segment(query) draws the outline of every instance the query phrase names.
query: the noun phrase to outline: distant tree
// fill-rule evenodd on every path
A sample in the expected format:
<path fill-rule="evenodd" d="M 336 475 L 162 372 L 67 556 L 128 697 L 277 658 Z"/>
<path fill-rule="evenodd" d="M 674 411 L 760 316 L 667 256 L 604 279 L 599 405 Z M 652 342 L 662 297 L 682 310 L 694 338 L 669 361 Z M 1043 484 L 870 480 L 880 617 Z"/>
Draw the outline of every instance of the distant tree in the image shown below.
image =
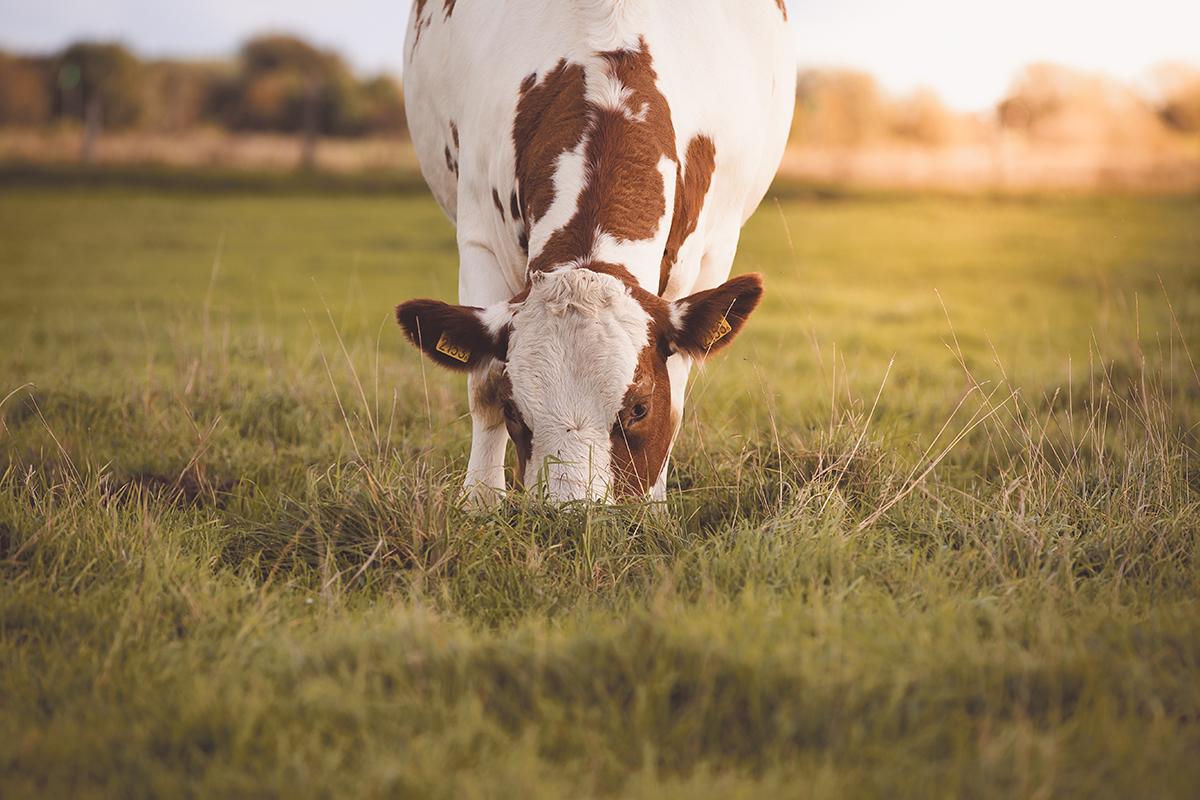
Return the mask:
<path fill-rule="evenodd" d="M 1046 142 L 1130 146 L 1155 146 L 1163 137 L 1163 126 L 1145 100 L 1127 87 L 1106 77 L 1073 70 L 1060 65 L 1041 63 L 1025 67 L 1018 75 L 1007 95 L 997 106 L 998 117 L 1004 127 L 1021 131 L 1033 139 Z"/>
<path fill-rule="evenodd" d="M 232 129 L 298 132 L 305 128 L 305 107 L 315 103 L 315 118 L 319 132 L 327 134 L 360 134 L 365 126 L 365 100 L 361 86 L 336 54 L 318 49 L 296 37 L 283 35 L 269 35 L 252 39 L 242 47 L 237 76 L 222 91 L 220 116 Z"/>
<path fill-rule="evenodd" d="M 857 146 L 879 138 L 887 129 L 884 99 L 873 78 L 865 73 L 850 71 L 820 71 L 812 70 L 800 74 L 797 86 L 797 106 L 792 137 L 807 143 L 834 147 Z"/>
<path fill-rule="evenodd" d="M 398 81 L 388 75 L 381 75 L 364 83 L 362 89 L 364 100 L 364 114 L 365 132 L 398 135 L 407 135 L 408 131 L 402 89 Z"/>
<path fill-rule="evenodd" d="M 1179 63 L 1168 63 L 1155 67 L 1154 78 L 1160 97 L 1157 107 L 1158 116 L 1171 128 L 1188 133 L 1200 133 L 1200 69 Z"/>
<path fill-rule="evenodd" d="M 1006 127 L 1020 129 L 1033 129 L 1058 114 L 1085 90 L 1080 84 L 1079 75 L 1073 71 L 1055 64 L 1039 63 L 1024 67 L 1018 75 L 1005 98 L 998 104 L 997 109 L 1002 124 Z"/>
<path fill-rule="evenodd" d="M 953 138 L 954 118 L 934 92 L 924 88 L 899 101 L 889 105 L 888 111 L 889 131 L 895 138 L 932 146 L 942 145 L 947 143 Z"/>
<path fill-rule="evenodd" d="M 216 109 L 220 86 L 230 83 L 235 71 L 232 65 L 225 62 L 196 62 L 156 61 L 145 64 L 145 106 L 142 123 L 150 129 L 162 131 L 182 131 L 207 123 L 217 122 Z"/>
<path fill-rule="evenodd" d="M 37 125 L 45 123 L 49 118 L 52 102 L 45 65 L 37 60 L 0 53 L 0 124 Z"/>
<path fill-rule="evenodd" d="M 68 114 L 79 113 L 90 103 L 98 102 L 100 122 L 105 128 L 124 128 L 136 125 L 140 120 L 144 106 L 143 70 L 140 61 L 122 45 L 113 43 L 84 43 L 72 44 L 60 57 L 59 79 L 63 94 L 78 89 L 83 103 L 73 110 L 65 97 L 61 100 L 60 111 Z"/>

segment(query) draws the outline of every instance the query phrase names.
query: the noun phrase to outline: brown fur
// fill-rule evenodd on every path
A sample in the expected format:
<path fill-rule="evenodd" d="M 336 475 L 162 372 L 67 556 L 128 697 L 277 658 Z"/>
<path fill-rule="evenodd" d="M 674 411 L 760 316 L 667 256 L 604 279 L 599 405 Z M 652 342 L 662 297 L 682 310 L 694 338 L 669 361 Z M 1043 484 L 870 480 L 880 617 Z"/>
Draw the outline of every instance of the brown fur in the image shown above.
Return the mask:
<path fill-rule="evenodd" d="M 662 295 L 667 289 L 672 269 L 677 261 L 679 251 L 685 241 L 696 229 L 699 215 L 715 169 L 715 146 L 709 137 L 701 135 L 693 138 L 688 145 L 684 164 L 680 164 L 677 169 L 677 181 L 673 216 L 660 270 L 660 281 L 657 294 Z"/>
<path fill-rule="evenodd" d="M 614 494 L 619 497 L 631 497 L 645 494 L 661 472 L 667 457 L 673 434 L 670 384 L 666 364 L 666 343 L 659 325 L 652 328 L 650 341 L 640 354 L 633 381 L 624 396 L 622 406 L 610 435 L 612 450 L 611 463 L 615 481 Z M 646 408 L 645 416 L 637 420 L 632 419 L 634 408 L 640 404 Z"/>
<path fill-rule="evenodd" d="M 502 373 L 496 384 L 498 401 L 510 439 L 513 443 L 517 459 L 517 465 L 514 483 L 515 489 L 523 489 L 526 468 L 532 456 L 532 433 L 513 401 L 513 391 L 511 381 L 506 372 Z"/>
<path fill-rule="evenodd" d="M 516 173 L 522 216 L 528 227 L 532 227 L 549 209 L 554 199 L 553 177 L 558 157 L 578 146 L 584 134 L 587 112 L 584 100 L 584 68 L 578 64 L 568 64 L 564 59 L 539 82 L 536 75 L 530 75 L 522 82 L 513 129 L 513 138 L 516 155 Z"/>
<path fill-rule="evenodd" d="M 412 52 L 414 53 L 419 42 L 420 36 L 424 29 L 428 27 L 432 21 L 432 13 L 429 17 L 423 18 L 425 4 L 428 0 L 415 0 L 415 12 L 417 21 L 414 27 L 414 31 Z"/>
<path fill-rule="evenodd" d="M 663 156 L 676 160 L 674 133 L 669 106 L 656 85 L 657 75 L 653 68 L 652 59 L 643 41 L 638 51 L 616 51 L 603 54 L 607 69 L 631 93 L 624 109 L 602 108 L 587 102 L 588 125 L 585 152 L 588 180 L 579 197 L 576 213 L 564 227 L 554 232 L 540 253 L 529 264 L 528 271 L 545 271 L 556 265 L 585 257 L 594 244 L 596 231 L 601 230 L 619 239 L 630 241 L 653 238 L 665 211 L 665 191 L 658 163 Z M 531 225 L 536 221 L 526 205 L 527 221 Z"/>

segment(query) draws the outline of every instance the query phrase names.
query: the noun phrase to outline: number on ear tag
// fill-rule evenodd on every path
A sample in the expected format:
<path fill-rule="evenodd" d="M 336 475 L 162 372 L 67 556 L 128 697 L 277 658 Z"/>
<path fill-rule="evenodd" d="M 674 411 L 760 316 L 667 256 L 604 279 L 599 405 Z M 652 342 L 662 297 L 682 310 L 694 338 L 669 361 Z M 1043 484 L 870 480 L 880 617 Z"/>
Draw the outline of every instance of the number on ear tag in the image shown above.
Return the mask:
<path fill-rule="evenodd" d="M 718 341 L 733 329 L 723 315 L 718 324 L 703 343 L 702 346 L 706 350 L 710 348 Z"/>
<path fill-rule="evenodd" d="M 436 346 L 436 350 L 464 363 L 468 361 L 470 355 L 469 351 L 458 347 L 448 341 L 446 333 L 443 331 Z"/>

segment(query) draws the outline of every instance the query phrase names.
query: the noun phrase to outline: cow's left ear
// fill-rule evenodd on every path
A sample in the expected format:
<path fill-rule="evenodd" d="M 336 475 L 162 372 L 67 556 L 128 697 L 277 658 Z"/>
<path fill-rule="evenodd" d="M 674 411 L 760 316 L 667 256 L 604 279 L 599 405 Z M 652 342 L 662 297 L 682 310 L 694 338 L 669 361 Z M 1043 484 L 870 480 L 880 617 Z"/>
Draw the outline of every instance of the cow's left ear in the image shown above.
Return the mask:
<path fill-rule="evenodd" d="M 495 359 L 504 360 L 507 348 L 507 333 L 505 328 L 496 334 L 484 321 L 487 310 L 475 307 L 454 305 L 431 299 L 415 299 L 403 303 L 396 308 L 396 317 L 407 338 L 429 358 L 443 367 L 460 372 L 473 371 Z"/>
<path fill-rule="evenodd" d="M 756 272 L 735 277 L 715 288 L 698 292 L 669 304 L 671 325 L 670 337 L 673 351 L 682 353 L 699 360 L 721 350 L 733 341 L 759 303 L 763 293 L 762 276 Z"/>

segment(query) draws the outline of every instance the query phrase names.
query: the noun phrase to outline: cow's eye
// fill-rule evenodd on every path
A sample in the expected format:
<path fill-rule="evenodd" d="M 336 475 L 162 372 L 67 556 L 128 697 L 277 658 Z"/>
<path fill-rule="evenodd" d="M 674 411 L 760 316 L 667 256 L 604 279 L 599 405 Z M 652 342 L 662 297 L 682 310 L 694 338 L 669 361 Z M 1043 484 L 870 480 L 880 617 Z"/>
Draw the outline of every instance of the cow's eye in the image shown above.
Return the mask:
<path fill-rule="evenodd" d="M 511 402 L 504 402 L 502 405 L 502 411 L 505 418 L 510 421 L 514 422 L 518 422 L 518 416 L 514 406 Z"/>
<path fill-rule="evenodd" d="M 630 408 L 629 417 L 629 422 L 636 422 L 646 417 L 648 413 L 648 404 L 641 402 L 636 403 Z"/>

